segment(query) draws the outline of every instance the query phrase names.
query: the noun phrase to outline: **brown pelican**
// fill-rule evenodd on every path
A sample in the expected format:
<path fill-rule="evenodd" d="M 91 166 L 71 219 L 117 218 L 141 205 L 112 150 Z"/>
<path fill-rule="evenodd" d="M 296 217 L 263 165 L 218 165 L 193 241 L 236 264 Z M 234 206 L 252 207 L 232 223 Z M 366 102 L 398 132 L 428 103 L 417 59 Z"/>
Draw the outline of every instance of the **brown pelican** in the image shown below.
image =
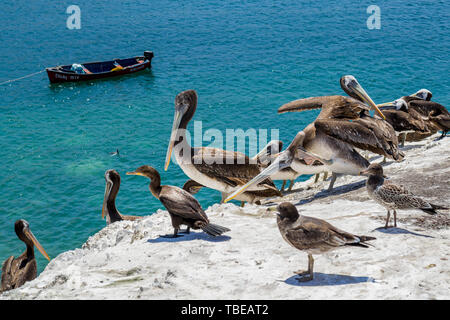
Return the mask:
<path fill-rule="evenodd" d="M 408 107 L 420 113 L 424 116 L 428 118 L 429 122 L 437 128 L 437 129 L 442 131 L 441 139 L 445 136 L 450 129 L 450 114 L 448 110 L 442 105 L 438 103 L 431 101 L 431 92 L 427 91 L 430 93 L 423 99 L 407 99 Z M 416 95 L 417 97 L 421 97 L 423 95 Z"/>
<path fill-rule="evenodd" d="M 284 202 L 277 206 L 279 213 L 277 216 L 277 222 L 279 230 L 284 240 L 289 244 L 295 248 L 307 252 L 308 256 L 308 270 L 294 272 L 301 276 L 297 281 L 304 282 L 313 280 L 313 270 L 314 260 L 311 254 L 320 254 L 334 250 L 346 246 L 355 246 L 367 248 L 366 241 L 374 240 L 377 238 L 366 236 L 358 236 L 344 231 L 337 228 L 325 221 L 317 218 L 300 215 L 296 207 L 291 202 Z"/>
<path fill-rule="evenodd" d="M 312 174 L 325 171 L 328 166 L 332 164 L 332 161 L 316 156 L 311 153 L 303 151 L 302 143 L 303 143 L 305 136 L 304 132 L 300 130 L 286 150 L 278 154 L 278 155 L 272 163 L 259 174 L 238 189 L 225 199 L 224 202 L 228 202 L 238 196 L 247 189 L 249 189 L 253 186 L 287 168 L 291 168 L 295 171 L 304 174 Z"/>
<path fill-rule="evenodd" d="M 400 98 L 392 102 L 377 105 L 382 111 L 385 116 L 388 123 L 392 125 L 392 126 L 396 132 L 400 133 L 401 137 L 401 142 L 400 146 L 403 146 L 408 132 L 417 132 L 423 135 L 432 135 L 434 130 L 430 130 L 430 127 L 423 115 L 413 109 L 409 109 L 407 103 L 404 99 Z"/>
<path fill-rule="evenodd" d="M 3 262 L 1 282 L 1 291 L 5 291 L 17 288 L 21 286 L 26 282 L 35 279 L 37 275 L 37 265 L 34 254 L 34 245 L 41 252 L 44 257 L 50 261 L 50 259 L 44 249 L 35 237 L 29 227 L 29 223 L 25 220 L 21 219 L 16 221 L 14 227 L 18 238 L 26 244 L 26 251 L 18 257 L 11 256 Z"/>
<path fill-rule="evenodd" d="M 415 141 L 425 138 L 435 133 L 440 130 L 443 132 L 441 138 L 443 138 L 450 129 L 450 113 L 444 106 L 438 103 L 431 101 L 432 93 L 426 89 L 422 89 L 417 92 L 409 96 L 405 96 L 392 102 L 382 104 L 381 107 L 386 106 L 390 107 L 394 106 L 398 107 L 399 104 L 406 103 L 406 107 L 409 113 L 414 112 L 422 116 L 428 128 L 428 132 L 408 135 L 406 140 Z"/>
<path fill-rule="evenodd" d="M 346 174 L 357 175 L 361 168 L 365 168 L 370 164 L 354 148 L 366 150 L 397 160 L 403 159 L 403 154 L 398 148 L 398 140 L 394 130 L 390 124 L 386 122 L 383 114 L 353 76 L 343 76 L 340 80 L 341 88 L 351 96 L 324 96 L 296 100 L 279 107 L 278 113 L 316 109 L 321 108 L 321 112 L 313 123 L 309 124 L 304 130 L 306 136 L 303 145 L 306 150 L 332 161 L 329 169 L 334 173 L 328 190 L 331 190 L 336 179 L 336 174 Z M 372 107 L 382 118 L 371 117 L 368 113 Z M 365 103 L 371 106 L 369 108 Z"/>
<path fill-rule="evenodd" d="M 138 216 L 124 215 L 120 214 L 116 207 L 115 203 L 116 197 L 119 191 L 120 185 L 120 175 L 116 170 L 110 169 L 105 172 L 105 176 L 106 184 L 105 188 L 104 199 L 102 209 L 102 219 L 106 217 L 106 221 L 108 225 L 111 223 L 118 221 L 127 220 L 133 221 L 138 219 L 142 219 L 142 217 Z"/>
<path fill-rule="evenodd" d="M 179 165 L 188 177 L 209 188 L 217 190 L 225 194 L 230 194 L 260 173 L 260 165 L 242 153 L 207 147 L 191 147 L 186 138 L 186 127 L 193 116 L 197 106 L 197 93 L 193 90 L 188 90 L 177 94 L 175 101 L 175 113 L 170 140 L 166 156 L 165 169 L 169 166 L 173 149 L 175 149 L 175 157 Z M 246 201 L 255 201 L 259 198 L 267 197 L 269 192 L 273 197 L 282 195 L 268 176 L 265 180 L 253 186 L 247 191 L 264 191 L 264 197 L 256 197 L 253 199 L 238 199 Z M 248 193 L 246 193 L 240 196 L 244 196 Z"/>
<path fill-rule="evenodd" d="M 217 236 L 231 229 L 210 223 L 206 214 L 197 200 L 188 192 L 176 186 L 162 185 L 161 187 L 161 181 L 160 176 L 157 170 L 147 165 L 143 165 L 132 172 L 127 172 L 127 175 L 139 175 L 149 178 L 151 181 L 149 188 L 154 197 L 160 200 L 169 213 L 171 218 L 174 231 L 173 237 L 177 237 L 181 225 L 186 225 L 187 227 L 186 233 L 190 233 L 190 228 L 195 229 L 201 229 L 210 235 Z"/>
<path fill-rule="evenodd" d="M 432 215 L 437 214 L 436 209 L 448 209 L 438 205 L 432 204 L 413 194 L 404 187 L 385 180 L 385 177 L 383 173 L 383 167 L 379 164 L 374 163 L 370 165 L 368 169 L 361 172 L 361 175 L 368 175 L 369 177 L 366 183 L 368 193 L 371 198 L 383 206 L 387 209 L 387 215 L 385 228 L 388 228 L 388 226 L 390 215 L 390 210 L 393 210 L 394 220 L 394 227 L 396 227 L 396 209 L 418 209 Z"/>
<path fill-rule="evenodd" d="M 270 161 L 270 157 L 280 151 L 282 147 L 282 142 L 277 140 L 271 140 L 258 154 L 251 158 L 251 160 L 262 165 L 262 166 L 266 166 Z M 246 192 L 236 199 L 241 201 L 241 207 L 243 207 L 245 201 L 252 203 L 260 204 L 260 198 L 274 197 L 274 193 L 273 189 L 264 189 L 266 190 L 250 191 Z M 191 179 L 188 179 L 183 186 L 183 189 L 194 195 L 199 192 L 200 189 L 204 187 L 203 185 Z M 222 197 L 220 204 L 227 198 L 227 194 L 222 192 Z M 276 196 L 281 196 L 281 192 L 280 194 L 276 194 Z"/>

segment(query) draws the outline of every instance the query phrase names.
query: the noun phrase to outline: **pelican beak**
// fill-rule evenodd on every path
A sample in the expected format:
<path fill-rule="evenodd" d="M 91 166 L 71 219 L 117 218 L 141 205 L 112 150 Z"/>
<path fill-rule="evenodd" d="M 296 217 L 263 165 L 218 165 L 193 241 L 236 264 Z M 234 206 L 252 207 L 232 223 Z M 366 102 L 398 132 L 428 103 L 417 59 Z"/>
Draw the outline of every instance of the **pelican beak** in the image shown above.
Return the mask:
<path fill-rule="evenodd" d="M 394 106 L 393 100 L 392 102 L 388 102 L 380 104 L 377 105 L 378 108 L 389 109 L 395 109 L 395 104 Z"/>
<path fill-rule="evenodd" d="M 31 240 L 36 247 L 46 259 L 50 261 L 51 260 L 50 258 L 44 249 L 35 237 L 29 228 L 26 228 L 24 231 L 25 235 Z"/>
<path fill-rule="evenodd" d="M 280 142 L 280 141 L 275 140 L 271 140 L 266 146 L 261 149 L 259 153 L 252 158 L 252 159 L 262 163 L 268 162 L 273 156 L 273 155 L 278 153 L 282 150 L 276 150 L 279 148 Z"/>
<path fill-rule="evenodd" d="M 365 102 L 374 110 L 378 113 L 383 120 L 386 120 L 386 118 L 379 108 L 378 107 L 373 101 L 367 93 L 358 82 L 354 81 L 350 83 L 351 89 Z"/>
<path fill-rule="evenodd" d="M 278 157 L 273 161 L 271 165 L 266 168 L 251 180 L 234 192 L 224 200 L 224 204 L 225 203 L 233 199 L 243 192 L 251 186 L 259 183 L 265 180 L 275 173 L 285 168 L 290 166 L 293 158 L 292 154 L 287 150 L 281 153 L 280 153 Z"/>
<path fill-rule="evenodd" d="M 166 172 L 170 163 L 171 157 L 171 156 L 173 149 L 178 130 L 183 116 L 188 108 L 184 105 L 179 108 L 180 107 L 176 107 L 174 117 L 171 134 L 167 151 L 166 156 L 164 169 Z"/>
<path fill-rule="evenodd" d="M 104 198 L 102 209 L 102 219 L 104 219 L 106 214 L 106 206 L 112 187 L 112 181 L 107 178 L 105 187 Z"/>

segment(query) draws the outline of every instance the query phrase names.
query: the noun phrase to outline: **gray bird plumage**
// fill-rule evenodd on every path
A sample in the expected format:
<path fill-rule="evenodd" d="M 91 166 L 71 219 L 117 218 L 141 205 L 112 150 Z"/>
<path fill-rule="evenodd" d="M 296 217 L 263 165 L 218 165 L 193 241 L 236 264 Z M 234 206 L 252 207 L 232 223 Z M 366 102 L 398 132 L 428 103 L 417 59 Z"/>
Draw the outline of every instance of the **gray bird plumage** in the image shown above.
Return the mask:
<path fill-rule="evenodd" d="M 293 203 L 285 202 L 280 204 L 277 208 L 279 212 L 277 219 L 278 228 L 284 240 L 292 246 L 300 250 L 306 251 L 308 255 L 308 270 L 305 272 L 296 272 L 304 277 L 297 279 L 300 281 L 308 281 L 313 279 L 313 259 L 312 254 L 320 254 L 348 245 L 367 248 L 366 241 L 374 240 L 377 238 L 366 236 L 358 236 L 344 231 L 337 228 L 325 221 L 317 218 L 300 215 Z"/>
<path fill-rule="evenodd" d="M 433 204 L 415 195 L 403 186 L 395 184 L 385 179 L 382 166 L 379 164 L 375 163 L 370 165 L 368 169 L 361 172 L 362 175 L 366 175 L 370 176 L 367 180 L 366 185 L 369 196 L 378 203 L 385 207 L 387 210 L 387 217 L 385 226 L 387 229 L 390 216 L 390 210 L 393 210 L 394 218 L 394 227 L 396 227 L 396 209 L 405 209 L 403 210 L 418 209 L 430 214 L 437 214 L 436 209 L 448 209 L 442 206 Z"/>

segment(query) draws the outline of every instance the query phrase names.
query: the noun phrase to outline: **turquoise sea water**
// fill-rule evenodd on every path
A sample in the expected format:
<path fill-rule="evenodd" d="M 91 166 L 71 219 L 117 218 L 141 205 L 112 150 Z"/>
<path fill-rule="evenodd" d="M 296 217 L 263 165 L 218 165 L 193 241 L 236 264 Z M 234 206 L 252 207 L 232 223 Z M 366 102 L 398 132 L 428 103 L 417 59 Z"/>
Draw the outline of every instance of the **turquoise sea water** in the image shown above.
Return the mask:
<path fill-rule="evenodd" d="M 24 247 L 14 234 L 14 220 L 21 218 L 28 220 L 34 233 L 51 257 L 80 246 L 90 236 L 105 226 L 105 221 L 100 219 L 104 188 L 104 172 L 112 167 L 121 174 L 122 182 L 117 201 L 118 209 L 125 214 L 149 215 L 163 206 L 147 191 L 148 179 L 126 176 L 125 172 L 144 164 L 152 165 L 161 172 L 163 183 L 181 186 L 187 178 L 179 167 L 172 163 L 167 172 L 162 171 L 172 120 L 175 95 L 182 90 L 195 89 L 200 97 L 194 120 L 203 120 L 203 129 L 215 128 L 224 132 L 228 128 L 279 129 L 281 140 L 288 144 L 296 133 L 316 117 L 318 111 L 277 115 L 276 110 L 282 104 L 297 98 L 322 95 L 343 94 L 338 79 L 345 74 L 353 74 L 376 102 L 389 101 L 424 87 L 432 91 L 434 100 L 446 106 L 450 104 L 449 56 L 450 48 L 450 3 L 446 1 L 332 1 L 224 1 L 214 0 L 192 1 L 83 1 L 66 2 L 21 0 L 4 2 L 0 11 L 0 82 L 35 72 L 51 66 L 141 55 L 145 49 L 154 51 L 153 69 L 139 74 L 89 83 L 50 85 L 45 73 L 0 87 L 0 188 L 0 260 L 22 253 Z M 81 30 L 69 30 L 66 26 L 66 7 L 76 3 L 81 9 Z M 377 4 L 381 10 L 381 30 L 369 30 L 366 25 L 368 5 Z M 218 192 L 205 189 L 195 196 L 205 208 L 221 200 Z M 37 252 L 39 273 L 48 262 Z M 109 156 L 117 147 L 121 157 Z"/>

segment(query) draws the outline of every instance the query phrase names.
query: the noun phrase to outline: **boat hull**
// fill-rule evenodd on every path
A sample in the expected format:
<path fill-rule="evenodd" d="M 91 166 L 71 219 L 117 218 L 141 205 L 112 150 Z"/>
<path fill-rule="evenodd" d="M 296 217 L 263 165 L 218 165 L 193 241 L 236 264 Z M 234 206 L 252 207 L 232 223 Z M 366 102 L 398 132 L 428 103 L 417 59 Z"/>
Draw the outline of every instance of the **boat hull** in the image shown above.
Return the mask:
<path fill-rule="evenodd" d="M 82 74 L 73 72 L 71 72 L 68 69 L 71 65 L 57 67 L 47 68 L 46 69 L 49 80 L 51 83 L 72 82 L 87 81 L 119 76 L 139 72 L 151 67 L 152 56 L 146 57 L 137 57 L 126 59 L 109 61 L 101 62 L 87 63 L 81 64 L 89 69 L 89 65 L 94 65 L 101 66 L 102 64 L 109 65 L 117 61 L 119 62 L 132 59 L 136 59 L 136 61 L 143 61 L 127 66 L 126 66 L 119 70 L 111 71 L 106 71 L 87 73 Z"/>

